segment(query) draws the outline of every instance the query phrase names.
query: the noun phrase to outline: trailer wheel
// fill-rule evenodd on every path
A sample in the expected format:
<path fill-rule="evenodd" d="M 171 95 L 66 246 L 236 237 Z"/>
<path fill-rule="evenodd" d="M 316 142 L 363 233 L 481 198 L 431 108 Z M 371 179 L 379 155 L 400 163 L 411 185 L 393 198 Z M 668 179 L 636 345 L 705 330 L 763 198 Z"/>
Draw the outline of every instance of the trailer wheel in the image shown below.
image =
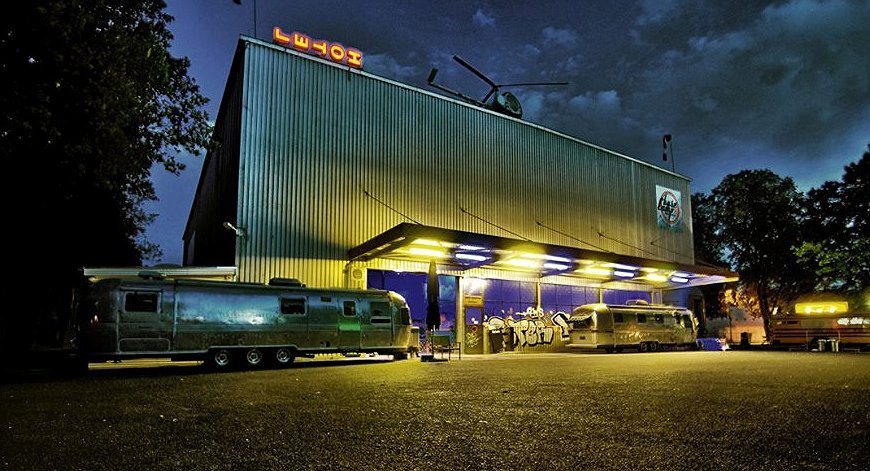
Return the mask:
<path fill-rule="evenodd" d="M 280 365 L 287 365 L 291 364 L 294 360 L 294 355 L 291 349 L 284 347 L 276 349 L 274 357 L 275 361 Z"/>
<path fill-rule="evenodd" d="M 649 348 L 651 352 L 655 352 L 659 350 L 659 344 L 656 342 L 650 342 L 649 344 Z"/>
<path fill-rule="evenodd" d="M 650 346 L 649 343 L 645 342 L 641 342 L 639 346 L 639 351 L 642 352 L 647 352 L 650 350 Z"/>
<path fill-rule="evenodd" d="M 258 349 L 254 348 L 250 349 L 246 352 L 245 359 L 248 365 L 252 367 L 256 366 L 260 364 L 263 358 L 263 353 Z"/>
<path fill-rule="evenodd" d="M 230 354 L 228 350 L 224 349 L 215 350 L 212 354 L 212 363 L 217 367 L 222 368 L 226 368 L 230 364 L 231 360 Z"/>

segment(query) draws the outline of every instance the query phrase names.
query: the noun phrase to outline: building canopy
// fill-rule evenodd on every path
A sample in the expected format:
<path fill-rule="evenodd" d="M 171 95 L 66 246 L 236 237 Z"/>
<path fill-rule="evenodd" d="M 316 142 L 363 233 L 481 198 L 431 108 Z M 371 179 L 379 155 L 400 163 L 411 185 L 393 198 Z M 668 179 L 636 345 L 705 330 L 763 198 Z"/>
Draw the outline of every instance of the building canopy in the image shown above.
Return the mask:
<path fill-rule="evenodd" d="M 602 283 L 612 282 L 635 283 L 668 289 L 737 281 L 739 274 L 723 268 L 707 265 L 690 265 L 673 262 L 536 242 L 407 223 L 402 223 L 349 250 L 348 254 L 350 261 L 366 261 L 379 258 L 426 262 L 434 259 L 440 264 L 453 266 L 458 271 L 481 268 L 536 272 L 541 276 L 566 276 L 592 280 Z"/>

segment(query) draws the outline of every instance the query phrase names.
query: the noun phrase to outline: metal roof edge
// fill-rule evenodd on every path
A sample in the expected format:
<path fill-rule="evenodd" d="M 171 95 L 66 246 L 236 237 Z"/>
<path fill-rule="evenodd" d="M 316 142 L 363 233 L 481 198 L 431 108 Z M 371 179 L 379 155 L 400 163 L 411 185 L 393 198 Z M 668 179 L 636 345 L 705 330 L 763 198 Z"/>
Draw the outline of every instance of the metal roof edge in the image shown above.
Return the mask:
<path fill-rule="evenodd" d="M 361 75 L 376 80 L 457 104 L 501 118 L 510 120 L 600 150 L 607 153 L 665 173 L 684 180 L 688 183 L 692 181 L 690 177 L 662 168 L 652 164 L 607 148 L 541 125 L 509 116 L 477 106 L 449 97 L 371 73 L 363 70 L 341 65 L 330 61 L 296 51 L 291 48 L 281 46 L 259 39 L 241 35 L 239 40 L 255 44 L 293 55 L 297 57 L 316 62 L 345 71 Z"/>

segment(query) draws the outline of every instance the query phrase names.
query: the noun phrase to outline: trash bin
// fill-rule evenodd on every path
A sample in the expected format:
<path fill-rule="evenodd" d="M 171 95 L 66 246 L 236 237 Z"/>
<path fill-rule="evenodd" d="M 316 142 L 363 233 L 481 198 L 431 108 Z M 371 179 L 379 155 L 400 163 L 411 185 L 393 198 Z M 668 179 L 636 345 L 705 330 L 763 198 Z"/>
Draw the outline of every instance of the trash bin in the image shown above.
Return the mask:
<path fill-rule="evenodd" d="M 503 335 L 501 330 L 494 330 L 490 332 L 490 344 L 492 353 L 498 353 L 502 351 L 503 345 Z"/>
<path fill-rule="evenodd" d="M 505 351 L 514 351 L 513 334 L 513 327 L 506 327 L 501 331 L 503 332 L 504 348 Z"/>
<path fill-rule="evenodd" d="M 749 347 L 751 343 L 751 332 L 741 332 L 740 335 L 740 345 L 743 347 Z"/>

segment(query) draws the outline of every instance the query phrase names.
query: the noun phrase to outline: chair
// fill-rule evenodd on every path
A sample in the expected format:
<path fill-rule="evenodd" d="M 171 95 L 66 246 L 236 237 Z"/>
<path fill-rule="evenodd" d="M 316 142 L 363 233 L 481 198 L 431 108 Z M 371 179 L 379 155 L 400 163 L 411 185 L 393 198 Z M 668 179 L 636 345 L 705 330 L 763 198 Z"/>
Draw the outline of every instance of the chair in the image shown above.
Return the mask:
<path fill-rule="evenodd" d="M 449 360 L 453 351 L 459 352 L 459 358 L 461 361 L 461 342 L 456 342 L 455 335 L 452 331 L 434 331 L 429 334 L 429 340 L 433 354 L 437 352 L 441 353 L 441 357 L 442 359 L 446 351 Z"/>

